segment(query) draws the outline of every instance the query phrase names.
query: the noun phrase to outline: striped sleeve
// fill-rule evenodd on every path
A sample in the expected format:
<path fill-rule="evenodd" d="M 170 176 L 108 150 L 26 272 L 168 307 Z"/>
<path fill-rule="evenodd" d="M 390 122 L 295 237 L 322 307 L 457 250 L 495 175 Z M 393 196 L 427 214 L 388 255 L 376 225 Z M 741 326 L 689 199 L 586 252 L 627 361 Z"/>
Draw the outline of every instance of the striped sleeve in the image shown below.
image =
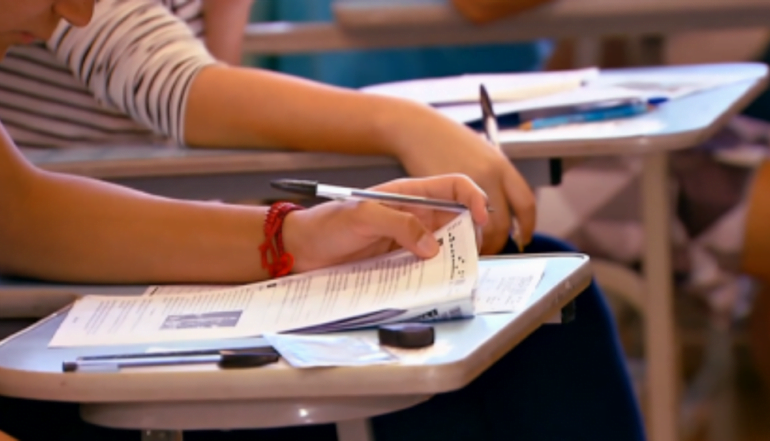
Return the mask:
<path fill-rule="evenodd" d="M 184 113 L 187 97 L 192 80 L 201 68 L 216 62 L 186 24 L 156 0 L 102 0 L 96 3 L 92 23 L 79 29 L 62 21 L 48 42 L 49 48 L 95 96 L 103 104 L 117 108 L 131 116 L 134 120 L 182 144 L 184 139 Z"/>

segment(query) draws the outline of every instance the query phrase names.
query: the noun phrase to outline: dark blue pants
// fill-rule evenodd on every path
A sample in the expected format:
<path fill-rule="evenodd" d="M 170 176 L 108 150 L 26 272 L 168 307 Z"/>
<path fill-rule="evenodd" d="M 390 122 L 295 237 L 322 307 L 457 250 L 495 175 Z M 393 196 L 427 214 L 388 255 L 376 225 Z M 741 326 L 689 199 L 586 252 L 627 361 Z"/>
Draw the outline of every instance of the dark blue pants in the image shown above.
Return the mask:
<path fill-rule="evenodd" d="M 613 319 L 596 284 L 592 284 L 576 300 L 577 317 L 572 323 L 542 326 L 464 389 L 439 395 L 415 407 L 375 418 L 373 424 L 377 441 L 454 441 L 467 440 L 566 441 L 570 440 L 603 441 L 642 441 L 644 436 L 640 413 L 624 362 Z M 137 440 L 139 433 L 98 428 L 78 421 L 77 405 L 4 399 L 0 403 L 0 428 L 23 440 Z M 185 440 L 238 440 L 275 441 L 311 439 L 315 441 L 336 440 L 334 425 L 325 425 L 261 431 L 191 432 L 185 436 Z M 539 235 L 525 251 L 533 253 L 573 251 L 568 245 Z M 504 252 L 516 252 L 510 245 Z"/>

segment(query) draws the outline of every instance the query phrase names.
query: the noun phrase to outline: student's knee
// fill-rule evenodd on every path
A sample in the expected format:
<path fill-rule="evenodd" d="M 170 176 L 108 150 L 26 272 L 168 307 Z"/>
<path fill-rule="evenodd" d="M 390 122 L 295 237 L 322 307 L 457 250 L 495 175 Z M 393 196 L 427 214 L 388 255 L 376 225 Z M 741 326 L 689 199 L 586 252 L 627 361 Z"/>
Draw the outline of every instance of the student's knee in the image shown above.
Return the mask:
<path fill-rule="evenodd" d="M 567 242 L 550 236 L 539 234 L 535 234 L 531 243 L 526 246 L 524 250 L 525 253 L 541 253 L 564 252 L 579 252 L 574 246 Z M 500 254 L 518 254 L 517 246 L 510 238 Z"/>
<path fill-rule="evenodd" d="M 566 252 L 579 252 L 572 244 L 554 237 L 540 234 L 536 234 L 533 238 L 532 242 L 525 248 L 525 252 L 530 253 Z"/>

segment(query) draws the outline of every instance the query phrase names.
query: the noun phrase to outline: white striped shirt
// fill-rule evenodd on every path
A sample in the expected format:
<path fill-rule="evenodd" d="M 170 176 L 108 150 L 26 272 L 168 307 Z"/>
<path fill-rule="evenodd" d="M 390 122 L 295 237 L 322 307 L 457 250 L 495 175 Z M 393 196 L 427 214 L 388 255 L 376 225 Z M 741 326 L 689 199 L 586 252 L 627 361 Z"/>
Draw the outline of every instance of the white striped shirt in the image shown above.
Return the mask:
<path fill-rule="evenodd" d="M 0 119 L 18 145 L 25 147 L 62 147 L 101 144 L 162 142 L 171 139 L 181 144 L 184 136 L 184 108 L 191 81 L 200 68 L 216 62 L 202 44 L 203 24 L 201 0 L 101 0 L 96 3 L 92 23 L 80 29 L 62 21 L 47 43 L 12 48 L 0 64 Z"/>

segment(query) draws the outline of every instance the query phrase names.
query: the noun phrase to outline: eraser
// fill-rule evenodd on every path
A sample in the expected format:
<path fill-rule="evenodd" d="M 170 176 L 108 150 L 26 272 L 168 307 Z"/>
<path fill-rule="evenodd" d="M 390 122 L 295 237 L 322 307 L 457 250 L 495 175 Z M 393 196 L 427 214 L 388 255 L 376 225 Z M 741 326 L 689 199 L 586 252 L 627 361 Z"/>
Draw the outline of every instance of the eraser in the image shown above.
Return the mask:
<path fill-rule="evenodd" d="M 379 327 L 378 332 L 379 344 L 400 348 L 420 348 L 433 345 L 435 340 L 435 332 L 433 326 L 420 323 L 398 323 L 396 324 L 384 325 Z"/>
<path fill-rule="evenodd" d="M 78 363 L 73 361 L 64 361 L 62 364 L 62 368 L 63 372 L 73 372 L 77 371 L 78 367 Z"/>
<path fill-rule="evenodd" d="M 280 357 L 277 352 L 275 353 L 269 353 L 258 351 L 231 351 L 225 350 L 220 352 L 221 358 L 218 364 L 220 368 L 225 369 L 258 367 L 274 363 L 278 361 Z"/>

